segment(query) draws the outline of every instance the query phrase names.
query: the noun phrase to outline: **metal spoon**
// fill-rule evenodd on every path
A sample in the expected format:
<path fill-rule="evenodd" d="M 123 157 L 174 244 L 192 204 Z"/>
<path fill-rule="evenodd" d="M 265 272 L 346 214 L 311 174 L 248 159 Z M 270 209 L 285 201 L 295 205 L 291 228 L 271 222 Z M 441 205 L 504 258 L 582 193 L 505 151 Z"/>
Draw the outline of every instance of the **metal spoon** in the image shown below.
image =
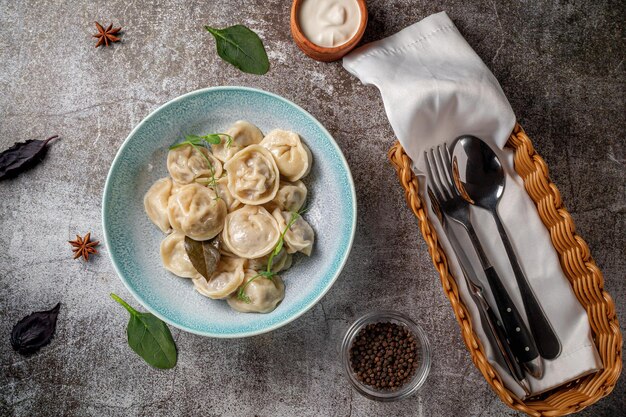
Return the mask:
<path fill-rule="evenodd" d="M 454 147 L 452 164 L 455 183 L 461 195 L 470 203 L 488 210 L 493 215 L 500 236 L 511 264 L 518 285 L 530 328 L 541 356 L 547 359 L 554 359 L 560 354 L 561 344 L 536 298 L 522 269 L 498 213 L 497 208 L 504 191 L 506 180 L 505 174 L 500 161 L 494 151 L 481 139 L 471 136 L 462 136 L 457 139 Z"/>

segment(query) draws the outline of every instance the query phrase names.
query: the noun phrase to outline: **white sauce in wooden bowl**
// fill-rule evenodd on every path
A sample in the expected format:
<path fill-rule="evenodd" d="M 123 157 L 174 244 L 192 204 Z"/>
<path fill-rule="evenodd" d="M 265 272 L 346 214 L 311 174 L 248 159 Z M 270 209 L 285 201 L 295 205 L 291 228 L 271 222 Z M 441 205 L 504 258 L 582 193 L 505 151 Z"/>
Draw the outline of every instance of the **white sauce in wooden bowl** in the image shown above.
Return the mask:
<path fill-rule="evenodd" d="M 306 38 L 315 44 L 324 47 L 336 47 L 346 43 L 355 36 L 360 26 L 361 14 L 358 2 L 355 0 L 304 0 L 299 11 L 298 19 L 302 32 Z"/>

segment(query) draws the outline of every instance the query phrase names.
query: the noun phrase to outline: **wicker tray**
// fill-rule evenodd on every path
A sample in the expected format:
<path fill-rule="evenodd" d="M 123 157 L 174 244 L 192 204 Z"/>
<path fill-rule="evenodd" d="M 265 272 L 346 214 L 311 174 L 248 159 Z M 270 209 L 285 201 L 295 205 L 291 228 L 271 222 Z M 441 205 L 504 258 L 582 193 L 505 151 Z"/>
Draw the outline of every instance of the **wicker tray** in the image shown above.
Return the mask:
<path fill-rule="evenodd" d="M 621 349 L 622 339 L 612 298 L 603 288 L 603 275 L 592 258 L 586 242 L 575 233 L 575 226 L 569 212 L 564 208 L 558 188 L 550 180 L 546 163 L 535 151 L 531 141 L 520 126 L 516 126 L 507 143 L 515 152 L 515 169 L 524 181 L 525 188 L 537 207 L 541 219 L 550 233 L 552 242 L 559 255 L 561 266 L 579 301 L 588 313 L 593 338 L 604 366 L 602 370 L 540 395 L 522 401 L 505 387 L 500 377 L 488 361 L 481 343 L 473 329 L 468 310 L 460 298 L 456 280 L 448 268 L 448 262 L 436 232 L 426 214 L 426 205 L 419 195 L 418 180 L 412 170 L 412 162 L 398 142 L 390 149 L 388 155 L 397 172 L 409 206 L 418 219 L 421 232 L 427 244 L 435 267 L 439 273 L 445 293 L 450 301 L 461 330 L 462 336 L 476 366 L 504 403 L 513 409 L 535 416 L 561 416 L 581 410 L 607 395 L 613 390 L 622 369 Z"/>

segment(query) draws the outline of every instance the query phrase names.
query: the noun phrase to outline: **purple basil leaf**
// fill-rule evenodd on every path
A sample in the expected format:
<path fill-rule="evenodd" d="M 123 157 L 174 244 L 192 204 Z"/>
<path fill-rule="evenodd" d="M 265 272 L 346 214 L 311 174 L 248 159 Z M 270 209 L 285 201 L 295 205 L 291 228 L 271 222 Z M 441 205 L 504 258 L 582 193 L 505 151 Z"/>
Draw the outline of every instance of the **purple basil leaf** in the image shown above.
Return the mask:
<path fill-rule="evenodd" d="M 14 350 L 21 354 L 31 354 L 36 352 L 42 347 L 48 344 L 53 337 L 56 329 L 57 318 L 60 307 L 60 302 L 55 307 L 47 311 L 34 312 L 20 320 L 13 328 L 11 335 L 11 344 Z"/>
<path fill-rule="evenodd" d="M 13 178 L 25 171 L 33 167 L 43 160 L 47 152 L 47 144 L 52 140 L 58 138 L 58 136 L 54 136 L 44 140 L 28 140 L 24 142 L 15 143 L 12 147 L 0 153 L 0 180 L 5 179 Z"/>

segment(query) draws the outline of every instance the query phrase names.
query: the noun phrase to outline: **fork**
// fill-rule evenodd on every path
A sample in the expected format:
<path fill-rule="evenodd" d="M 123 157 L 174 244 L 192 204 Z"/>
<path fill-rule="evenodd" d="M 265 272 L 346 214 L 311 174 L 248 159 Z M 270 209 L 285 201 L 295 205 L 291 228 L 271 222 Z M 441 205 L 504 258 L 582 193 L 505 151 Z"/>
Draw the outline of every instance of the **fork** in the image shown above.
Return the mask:
<path fill-rule="evenodd" d="M 437 201 L 432 190 L 428 188 L 429 197 L 434 213 L 447 234 L 452 248 L 458 258 L 460 267 L 471 296 L 478 308 L 482 325 L 485 331 L 489 330 L 490 340 L 496 347 L 508 369 L 510 374 L 522 388 L 527 395 L 531 394 L 530 388 L 524 374 L 509 345 L 506 341 L 506 336 L 505 332 L 492 309 L 485 298 L 482 286 L 474 272 L 469 261 L 460 246 L 453 231 L 449 228 Z"/>
<path fill-rule="evenodd" d="M 493 266 L 486 255 L 470 219 L 469 203 L 461 196 L 454 182 L 451 170 L 452 164 L 448 145 L 434 147 L 424 154 L 428 176 L 431 185 L 430 189 L 445 216 L 463 227 L 467 233 L 485 274 L 496 304 L 511 350 L 527 373 L 537 378 L 541 378 L 543 373 L 543 365 L 534 340 L 530 332 Z"/>

